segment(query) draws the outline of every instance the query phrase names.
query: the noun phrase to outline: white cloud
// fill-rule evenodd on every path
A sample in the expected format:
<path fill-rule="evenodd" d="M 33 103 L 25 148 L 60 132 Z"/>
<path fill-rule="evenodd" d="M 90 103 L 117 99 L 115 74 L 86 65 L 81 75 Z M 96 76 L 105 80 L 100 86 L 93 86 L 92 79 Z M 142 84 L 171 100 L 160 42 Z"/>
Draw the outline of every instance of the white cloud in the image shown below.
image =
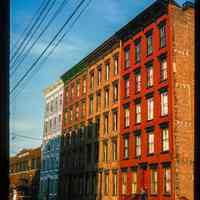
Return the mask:
<path fill-rule="evenodd" d="M 19 120 L 21 119 L 11 119 L 10 122 L 10 130 L 15 132 L 16 131 L 17 133 L 24 132 L 28 132 L 32 131 L 31 132 L 37 128 L 37 126 L 34 122 L 33 120 L 23 119 Z"/>

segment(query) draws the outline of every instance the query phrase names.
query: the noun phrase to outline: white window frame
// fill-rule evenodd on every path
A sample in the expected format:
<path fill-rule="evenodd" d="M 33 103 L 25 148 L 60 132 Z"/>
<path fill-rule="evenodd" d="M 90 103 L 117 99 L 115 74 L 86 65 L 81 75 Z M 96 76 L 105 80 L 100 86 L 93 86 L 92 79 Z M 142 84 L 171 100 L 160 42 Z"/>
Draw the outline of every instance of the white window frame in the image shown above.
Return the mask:
<path fill-rule="evenodd" d="M 136 123 L 141 123 L 141 103 L 136 103 L 136 107 L 135 105 L 136 111 Z"/>
<path fill-rule="evenodd" d="M 124 109 L 124 116 L 125 120 L 124 118 L 125 125 L 124 123 L 126 129 L 127 128 L 130 126 L 130 110 L 129 106 L 125 108 Z"/>
<path fill-rule="evenodd" d="M 152 87 L 153 85 L 154 79 L 153 75 L 154 76 L 153 70 L 153 66 L 149 66 L 147 69 L 147 87 Z"/>
<path fill-rule="evenodd" d="M 131 187 L 131 192 L 132 194 L 136 194 L 137 192 L 137 171 L 133 171 L 132 174 Z"/>
<path fill-rule="evenodd" d="M 168 91 L 164 91 L 166 92 L 161 92 L 160 97 L 161 95 L 161 116 L 165 116 L 168 115 Z"/>
<path fill-rule="evenodd" d="M 166 128 L 162 128 L 162 151 L 164 152 L 169 151 L 169 147 L 170 149 L 169 144 L 169 129 L 167 126 Z"/>
<path fill-rule="evenodd" d="M 151 169 L 151 194 L 158 194 L 158 171 L 155 167 L 155 169 Z"/>
<path fill-rule="evenodd" d="M 153 131 L 149 132 L 148 133 L 148 154 L 152 154 L 155 153 L 155 136 Z"/>
<path fill-rule="evenodd" d="M 164 186 L 163 190 L 164 188 L 164 194 L 171 194 L 171 168 L 170 167 L 166 167 L 162 170 L 164 170 L 164 176 L 163 174 L 164 181 L 163 186 Z"/>
<path fill-rule="evenodd" d="M 141 155 L 141 135 L 136 135 L 136 136 L 135 140 L 136 138 L 135 145 L 136 145 L 135 150 L 136 157 L 140 157 Z"/>
<path fill-rule="evenodd" d="M 152 120 L 154 117 L 154 99 L 155 98 L 151 97 L 147 99 L 147 120 Z"/>

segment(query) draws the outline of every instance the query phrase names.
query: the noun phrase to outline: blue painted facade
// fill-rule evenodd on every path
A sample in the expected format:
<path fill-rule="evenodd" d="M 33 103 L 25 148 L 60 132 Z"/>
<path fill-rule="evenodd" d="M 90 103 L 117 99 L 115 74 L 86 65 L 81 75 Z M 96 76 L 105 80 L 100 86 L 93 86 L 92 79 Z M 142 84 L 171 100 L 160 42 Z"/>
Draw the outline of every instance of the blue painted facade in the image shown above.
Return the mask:
<path fill-rule="evenodd" d="M 60 136 L 48 140 L 48 142 L 47 143 L 43 145 L 42 152 L 42 165 L 40 173 L 40 199 L 46 199 L 53 200 L 57 199 L 58 186 L 59 172 L 59 167 L 60 147 Z"/>
<path fill-rule="evenodd" d="M 57 195 L 58 197 L 59 171 L 60 155 L 61 139 L 62 123 L 63 101 L 63 84 L 60 80 L 58 82 L 46 89 L 44 93 L 45 99 L 45 104 L 44 123 L 44 127 L 43 142 L 41 152 L 41 160 L 40 181 L 40 185 L 39 200 L 58 200 Z"/>

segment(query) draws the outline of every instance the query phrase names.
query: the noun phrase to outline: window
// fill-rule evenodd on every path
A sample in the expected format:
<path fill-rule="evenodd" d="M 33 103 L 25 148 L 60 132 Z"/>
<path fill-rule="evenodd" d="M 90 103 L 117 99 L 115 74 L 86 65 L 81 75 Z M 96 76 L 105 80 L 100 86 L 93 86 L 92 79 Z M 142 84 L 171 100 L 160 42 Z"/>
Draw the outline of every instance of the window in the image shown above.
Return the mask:
<path fill-rule="evenodd" d="M 141 155 L 141 135 L 136 135 L 136 144 L 135 142 L 136 146 L 136 157 L 140 157 Z"/>
<path fill-rule="evenodd" d="M 131 184 L 132 188 L 132 194 L 133 194 L 137 193 L 137 171 L 133 171 L 132 174 L 132 186 Z"/>
<path fill-rule="evenodd" d="M 104 184 L 105 182 L 104 189 L 104 194 L 107 195 L 108 195 L 109 189 L 109 174 L 105 173 L 107 174 L 104 175 L 105 180 Z"/>
<path fill-rule="evenodd" d="M 139 40 L 138 39 L 135 43 L 135 61 L 136 63 L 140 62 L 141 56 L 141 41 Z"/>
<path fill-rule="evenodd" d="M 58 107 L 58 98 L 57 96 L 55 100 L 54 98 L 53 105 L 53 111 L 56 112 Z"/>
<path fill-rule="evenodd" d="M 105 108 L 108 108 L 109 104 L 109 89 L 107 88 L 106 87 L 105 91 L 104 104 Z"/>
<path fill-rule="evenodd" d="M 122 193 L 123 195 L 127 193 L 127 173 L 123 173 L 122 176 Z"/>
<path fill-rule="evenodd" d="M 118 83 L 114 83 L 113 86 L 113 101 L 114 103 L 118 101 Z"/>
<path fill-rule="evenodd" d="M 125 68 L 131 67 L 130 66 L 130 47 L 126 47 L 128 48 L 125 48 L 124 52 L 125 50 Z"/>
<path fill-rule="evenodd" d="M 113 196 L 116 196 L 117 195 L 118 187 L 118 177 L 116 173 L 113 173 Z"/>
<path fill-rule="evenodd" d="M 99 158 L 99 143 L 97 142 L 95 142 L 95 161 L 98 162 Z"/>
<path fill-rule="evenodd" d="M 112 141 L 112 157 L 113 161 L 116 161 L 117 159 L 117 140 L 116 139 Z"/>
<path fill-rule="evenodd" d="M 95 128 L 96 132 L 96 136 L 98 136 L 100 131 L 100 118 L 96 118 L 96 130 Z"/>
<path fill-rule="evenodd" d="M 171 171 L 170 167 L 165 167 L 164 170 L 164 194 L 170 194 L 171 192 Z"/>
<path fill-rule="evenodd" d="M 150 132 L 148 132 L 148 154 L 153 154 L 154 152 L 154 132 L 152 131 Z"/>
<path fill-rule="evenodd" d="M 52 100 L 50 104 L 51 106 L 50 107 L 50 111 L 53 112 L 53 102 Z"/>
<path fill-rule="evenodd" d="M 110 63 L 106 63 L 106 81 L 110 80 L 109 79 L 110 73 Z"/>
<path fill-rule="evenodd" d="M 136 123 L 141 123 L 141 103 L 136 103 Z"/>
<path fill-rule="evenodd" d="M 89 114 L 92 114 L 93 112 L 93 96 L 90 96 L 89 103 Z"/>
<path fill-rule="evenodd" d="M 116 76 L 118 73 L 118 66 L 119 62 L 118 64 L 119 60 L 118 56 L 114 56 L 114 67 L 113 74 Z"/>
<path fill-rule="evenodd" d="M 76 120 L 78 120 L 79 112 L 79 106 L 77 104 L 76 106 L 75 119 Z"/>
<path fill-rule="evenodd" d="M 90 89 L 94 89 L 94 72 L 91 72 L 90 75 Z"/>
<path fill-rule="evenodd" d="M 154 104 L 153 97 L 149 98 L 147 100 L 147 113 L 148 111 L 147 116 L 147 120 L 152 120 L 154 117 Z"/>
<path fill-rule="evenodd" d="M 162 128 L 162 150 L 163 152 L 168 151 L 169 151 L 169 134 L 168 127 L 164 128 Z"/>
<path fill-rule="evenodd" d="M 126 77 L 124 81 L 125 83 L 125 97 L 129 97 L 130 93 L 130 84 L 129 77 Z"/>
<path fill-rule="evenodd" d="M 128 128 L 130 125 L 130 113 L 129 106 L 126 106 L 124 109 L 124 124 L 125 128 Z"/>
<path fill-rule="evenodd" d="M 164 116 L 168 114 L 168 93 L 166 90 L 165 92 L 161 92 L 161 116 Z"/>
<path fill-rule="evenodd" d="M 91 161 L 91 152 L 92 148 L 91 150 L 91 144 L 87 144 L 86 148 L 87 146 L 87 155 L 86 153 L 87 157 L 87 162 L 90 163 Z"/>
<path fill-rule="evenodd" d="M 77 81 L 76 86 L 76 94 L 78 98 L 80 95 L 80 83 L 81 82 Z"/>
<path fill-rule="evenodd" d="M 135 89 L 136 93 L 140 92 L 141 90 L 141 73 L 139 72 L 137 72 L 135 76 L 135 83 L 136 81 Z"/>
<path fill-rule="evenodd" d="M 108 132 L 109 123 L 108 125 L 109 122 L 109 119 L 108 114 L 105 114 L 104 117 L 104 133 L 107 134 Z"/>
<path fill-rule="evenodd" d="M 158 174 L 157 169 L 151 169 L 151 194 L 157 194 L 158 192 Z"/>
<path fill-rule="evenodd" d="M 153 51 L 153 36 L 151 31 L 150 34 L 149 32 L 146 38 L 147 40 L 147 56 L 151 55 Z"/>
<path fill-rule="evenodd" d="M 69 101 L 68 97 L 69 98 L 68 88 L 66 88 L 66 104 L 68 104 L 68 99 Z"/>
<path fill-rule="evenodd" d="M 82 103 L 82 117 L 85 117 L 86 113 L 86 104 L 84 100 Z"/>
<path fill-rule="evenodd" d="M 103 153 L 104 159 L 102 160 L 107 161 L 108 161 L 108 143 L 106 140 L 103 144 Z"/>
<path fill-rule="evenodd" d="M 167 80 L 167 62 L 166 58 L 162 58 L 161 60 L 160 58 L 160 80 L 163 81 Z"/>
<path fill-rule="evenodd" d="M 160 48 L 162 48 L 166 46 L 166 25 L 164 24 L 162 24 L 159 29 L 160 35 Z"/>
<path fill-rule="evenodd" d="M 98 72 L 97 81 L 97 85 L 100 85 L 102 77 L 102 68 L 100 64 L 98 67 L 98 71 L 97 74 Z"/>
<path fill-rule="evenodd" d="M 91 138 L 93 133 L 93 122 L 90 120 L 89 119 L 88 126 L 88 138 Z"/>
<path fill-rule="evenodd" d="M 84 78 L 83 81 L 83 94 L 86 94 L 86 86 L 87 88 L 86 83 L 86 78 Z"/>
<path fill-rule="evenodd" d="M 128 159 L 129 155 L 129 138 L 130 137 L 126 136 L 124 138 L 124 159 Z"/>
<path fill-rule="evenodd" d="M 113 110 L 113 131 L 117 131 L 118 127 L 118 113 L 116 109 L 114 112 Z"/>
<path fill-rule="evenodd" d="M 60 113 L 58 118 L 59 120 L 59 129 L 61 126 L 61 121 L 62 123 L 61 119 L 62 121 L 61 116 L 61 115 Z"/>
<path fill-rule="evenodd" d="M 151 65 L 152 66 L 148 66 L 147 69 L 147 87 L 152 87 L 153 85 L 153 66 Z"/>
<path fill-rule="evenodd" d="M 71 100 L 73 100 L 74 96 L 74 86 L 71 86 Z"/>
<path fill-rule="evenodd" d="M 101 92 L 97 92 L 96 105 L 96 111 L 98 112 L 100 110 L 101 106 Z"/>

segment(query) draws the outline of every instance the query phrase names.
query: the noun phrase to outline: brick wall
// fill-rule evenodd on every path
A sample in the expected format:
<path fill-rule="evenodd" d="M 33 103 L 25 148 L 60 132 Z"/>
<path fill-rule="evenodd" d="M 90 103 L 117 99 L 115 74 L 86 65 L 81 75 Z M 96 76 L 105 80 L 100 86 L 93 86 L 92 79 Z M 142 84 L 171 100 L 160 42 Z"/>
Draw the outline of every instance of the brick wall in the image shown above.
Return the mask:
<path fill-rule="evenodd" d="M 174 106 L 173 111 L 174 151 L 174 158 L 175 174 L 174 179 L 175 199 L 182 199 L 184 196 L 186 199 L 193 200 L 193 172 L 194 150 L 194 9 L 190 8 L 186 9 L 186 10 L 172 6 L 171 9 L 171 16 L 173 32 L 173 37 L 172 41 L 173 49 L 172 47 L 173 73 L 173 83 L 172 83 L 174 92 L 173 99 L 173 104 Z"/>

